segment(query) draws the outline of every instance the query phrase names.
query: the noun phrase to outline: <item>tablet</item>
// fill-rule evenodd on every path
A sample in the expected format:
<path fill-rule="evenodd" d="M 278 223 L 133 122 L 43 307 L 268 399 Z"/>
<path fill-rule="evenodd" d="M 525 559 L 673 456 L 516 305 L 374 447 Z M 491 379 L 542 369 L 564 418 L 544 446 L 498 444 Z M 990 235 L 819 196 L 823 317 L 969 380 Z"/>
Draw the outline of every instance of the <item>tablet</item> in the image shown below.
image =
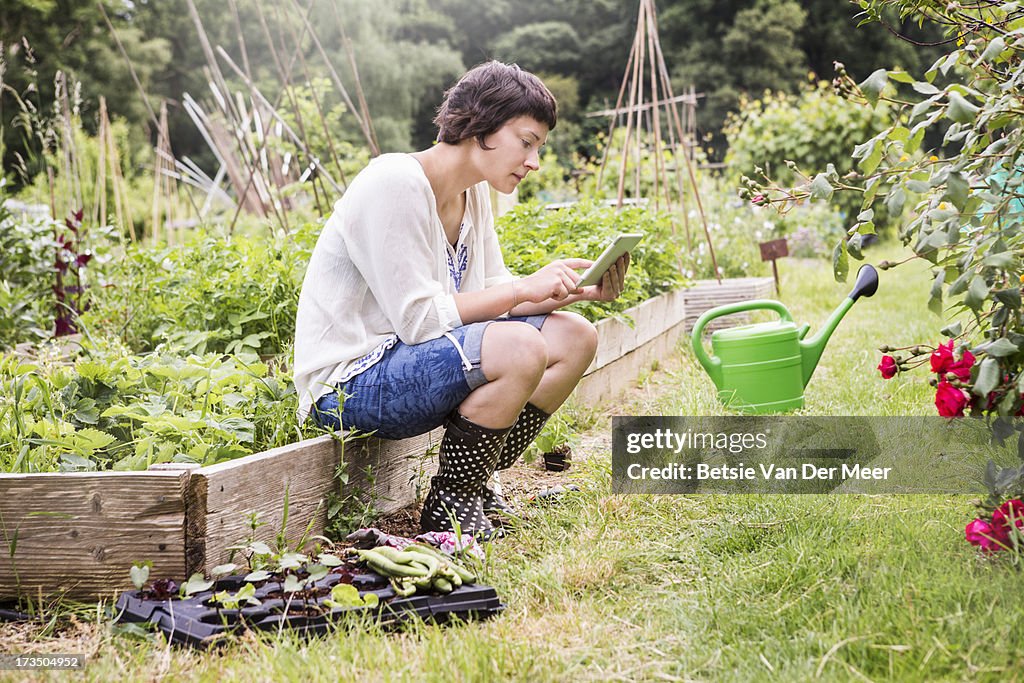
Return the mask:
<path fill-rule="evenodd" d="M 603 252 L 583 274 L 581 279 L 576 286 L 581 287 L 599 284 L 605 272 L 624 254 L 632 250 L 641 240 L 643 234 L 621 234 L 613 240 Z"/>

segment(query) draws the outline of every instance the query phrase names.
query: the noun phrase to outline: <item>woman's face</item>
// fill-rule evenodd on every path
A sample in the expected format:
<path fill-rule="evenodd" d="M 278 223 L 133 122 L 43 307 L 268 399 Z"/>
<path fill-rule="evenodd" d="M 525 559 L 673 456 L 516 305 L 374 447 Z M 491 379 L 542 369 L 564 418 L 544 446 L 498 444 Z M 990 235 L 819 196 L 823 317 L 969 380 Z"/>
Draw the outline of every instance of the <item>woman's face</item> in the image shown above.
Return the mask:
<path fill-rule="evenodd" d="M 529 172 L 538 170 L 540 162 L 539 157 L 541 149 L 545 144 L 549 130 L 547 125 L 527 116 L 521 116 L 508 121 L 498 130 L 484 138 L 484 144 L 494 149 L 482 150 L 474 141 L 473 145 L 480 158 L 481 168 L 485 178 L 497 191 L 507 194 L 511 193 Z"/>

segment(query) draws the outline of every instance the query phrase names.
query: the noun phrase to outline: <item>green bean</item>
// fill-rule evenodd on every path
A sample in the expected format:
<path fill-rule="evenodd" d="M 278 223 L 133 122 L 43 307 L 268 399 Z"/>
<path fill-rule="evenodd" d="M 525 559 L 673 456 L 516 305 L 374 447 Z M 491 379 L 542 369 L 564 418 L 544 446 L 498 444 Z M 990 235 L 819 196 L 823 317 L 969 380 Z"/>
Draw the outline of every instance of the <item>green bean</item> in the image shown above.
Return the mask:
<path fill-rule="evenodd" d="M 404 579 L 400 581 L 395 578 L 391 578 L 391 585 L 397 595 L 401 597 L 407 597 L 413 595 L 416 591 L 417 586 L 412 582 L 408 582 Z"/>
<path fill-rule="evenodd" d="M 430 569 L 431 573 L 437 573 L 444 561 L 431 554 L 424 552 L 417 548 L 410 546 L 405 551 L 407 555 L 415 556 L 415 561 L 425 565 Z"/>
<path fill-rule="evenodd" d="M 413 544 L 406 547 L 406 552 L 414 552 L 440 560 L 442 569 L 446 567 L 451 568 L 451 572 L 459 576 L 459 583 L 455 584 L 457 587 L 465 583 L 475 583 L 476 579 L 475 575 L 460 565 L 451 557 L 441 553 L 433 548 L 418 544 Z"/>
<path fill-rule="evenodd" d="M 451 566 L 447 566 L 441 571 L 440 575 L 447 580 L 456 588 L 461 587 L 464 582 L 460 575 Z"/>
<path fill-rule="evenodd" d="M 409 565 L 405 565 L 394 562 L 377 552 L 372 550 L 358 550 L 357 554 L 370 568 L 385 576 L 416 577 L 420 577 L 428 575 L 426 571 Z"/>

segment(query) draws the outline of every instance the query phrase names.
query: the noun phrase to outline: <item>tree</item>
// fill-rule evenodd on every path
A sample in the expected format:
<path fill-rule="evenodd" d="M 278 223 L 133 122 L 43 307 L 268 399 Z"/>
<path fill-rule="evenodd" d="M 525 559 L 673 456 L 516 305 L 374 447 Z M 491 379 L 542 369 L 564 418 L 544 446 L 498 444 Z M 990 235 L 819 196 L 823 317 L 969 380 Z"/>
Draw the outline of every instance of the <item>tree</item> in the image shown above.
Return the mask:
<path fill-rule="evenodd" d="M 579 64 L 581 44 L 576 31 L 569 23 L 558 21 L 544 21 L 517 27 L 497 40 L 493 46 L 496 59 L 508 62 L 515 62 L 525 69 L 536 72 L 548 72 L 566 75 L 571 74 Z"/>
<path fill-rule="evenodd" d="M 746 179 L 744 193 L 758 204 L 772 203 L 784 210 L 807 198 L 828 200 L 847 192 L 860 196 L 862 212 L 834 251 L 837 280 L 845 276 L 849 256 L 860 259 L 863 238 L 874 231 L 872 202 L 882 201 L 893 216 L 911 210 L 899 237 L 915 252 L 911 259 L 923 259 L 933 264 L 933 278 L 926 304 L 935 314 L 967 314 L 967 322 L 957 321 L 944 328 L 964 360 L 969 349 L 971 361 L 938 375 L 936 404 L 945 415 L 961 414 L 968 408 L 977 413 L 1016 417 L 1024 408 L 1024 307 L 1020 296 L 1024 275 L 1024 165 L 1024 132 L 1019 123 L 1024 77 L 1024 10 L 1015 3 L 993 6 L 922 4 L 908 0 L 860 0 L 868 20 L 882 21 L 885 8 L 898 10 L 901 16 L 933 22 L 949 36 L 945 54 L 921 75 L 898 69 L 878 69 L 858 84 L 842 67 L 834 85 L 841 94 L 870 108 L 886 101 L 892 108 L 889 126 L 851 150 L 858 171 L 841 177 L 833 171 L 821 172 L 794 189 Z M 933 351 L 916 345 L 894 361 L 902 370 L 920 364 L 918 357 Z M 943 128 L 943 149 L 921 150 L 928 130 Z M 932 370 L 947 367 L 941 356 L 931 363 Z M 882 269 L 900 265 L 883 261 Z M 947 347 L 953 365 L 953 343 Z"/>
<path fill-rule="evenodd" d="M 3 90 L 0 94 L 0 124 L 3 128 L 4 169 L 14 167 L 16 154 L 27 160 L 29 177 L 40 170 L 40 151 L 26 135 L 25 127 L 13 123 L 19 113 L 27 106 L 43 117 L 53 112 L 55 91 L 54 78 L 58 70 L 67 74 L 69 83 L 79 82 L 83 124 L 93 132 L 96 127 L 95 112 L 99 95 L 106 95 L 111 116 L 124 118 L 135 128 L 138 141 L 149 115 L 132 79 L 127 64 L 118 52 L 98 5 L 92 0 L 9 0 L 0 7 L 0 36 L 6 68 L 2 73 Z M 158 37 L 148 36 L 119 17 L 116 13 L 122 6 L 112 0 L 106 0 L 103 5 L 113 22 L 123 45 L 135 64 L 136 74 L 145 87 L 151 84 L 153 77 L 167 65 L 171 56 L 166 41 Z M 26 182 L 30 178 L 16 177 L 15 184 Z"/>

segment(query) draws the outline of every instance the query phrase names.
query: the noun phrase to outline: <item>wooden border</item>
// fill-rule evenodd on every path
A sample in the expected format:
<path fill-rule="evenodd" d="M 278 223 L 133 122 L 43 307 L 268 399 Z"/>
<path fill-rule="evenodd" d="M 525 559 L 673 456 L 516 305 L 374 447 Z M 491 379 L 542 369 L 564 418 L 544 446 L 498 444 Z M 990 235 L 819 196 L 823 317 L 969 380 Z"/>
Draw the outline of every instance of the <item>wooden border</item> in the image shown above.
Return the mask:
<path fill-rule="evenodd" d="M 338 466 L 345 462 L 346 494 L 349 498 L 340 504 L 351 506 L 372 505 L 381 512 L 392 512 L 415 500 L 416 483 L 430 477 L 436 467 L 429 455 L 432 446 L 440 442 L 441 429 L 423 435 L 399 441 L 366 438 L 342 442 L 341 435 L 315 438 L 193 471 L 188 482 L 188 541 L 185 564 L 189 573 L 207 570 L 232 558 L 231 546 L 243 543 L 249 538 L 273 542 L 282 528 L 287 492 L 288 516 L 284 533 L 289 544 L 294 545 L 308 529 L 311 535 L 322 535 L 327 519 L 327 509 L 339 492 Z M 261 524 L 254 532 L 250 522 L 254 519 Z"/>
<path fill-rule="evenodd" d="M 152 561 L 152 577 L 180 578 L 185 572 L 187 472 L 146 471 L 136 472 L 0 474 L 0 538 L 3 542 L 0 563 L 0 598 L 15 597 L 20 592 L 32 596 L 44 594 L 63 594 L 69 597 L 94 597 L 129 583 L 129 570 L 136 561 Z"/>
<path fill-rule="evenodd" d="M 712 308 L 742 301 L 771 298 L 774 286 L 773 277 L 750 277 L 724 280 L 720 283 L 714 280 L 700 280 L 692 287 L 684 290 L 687 329 L 691 330 L 701 315 Z M 715 319 L 705 328 L 708 332 L 744 323 L 749 318 L 748 314 L 742 313 Z"/>

